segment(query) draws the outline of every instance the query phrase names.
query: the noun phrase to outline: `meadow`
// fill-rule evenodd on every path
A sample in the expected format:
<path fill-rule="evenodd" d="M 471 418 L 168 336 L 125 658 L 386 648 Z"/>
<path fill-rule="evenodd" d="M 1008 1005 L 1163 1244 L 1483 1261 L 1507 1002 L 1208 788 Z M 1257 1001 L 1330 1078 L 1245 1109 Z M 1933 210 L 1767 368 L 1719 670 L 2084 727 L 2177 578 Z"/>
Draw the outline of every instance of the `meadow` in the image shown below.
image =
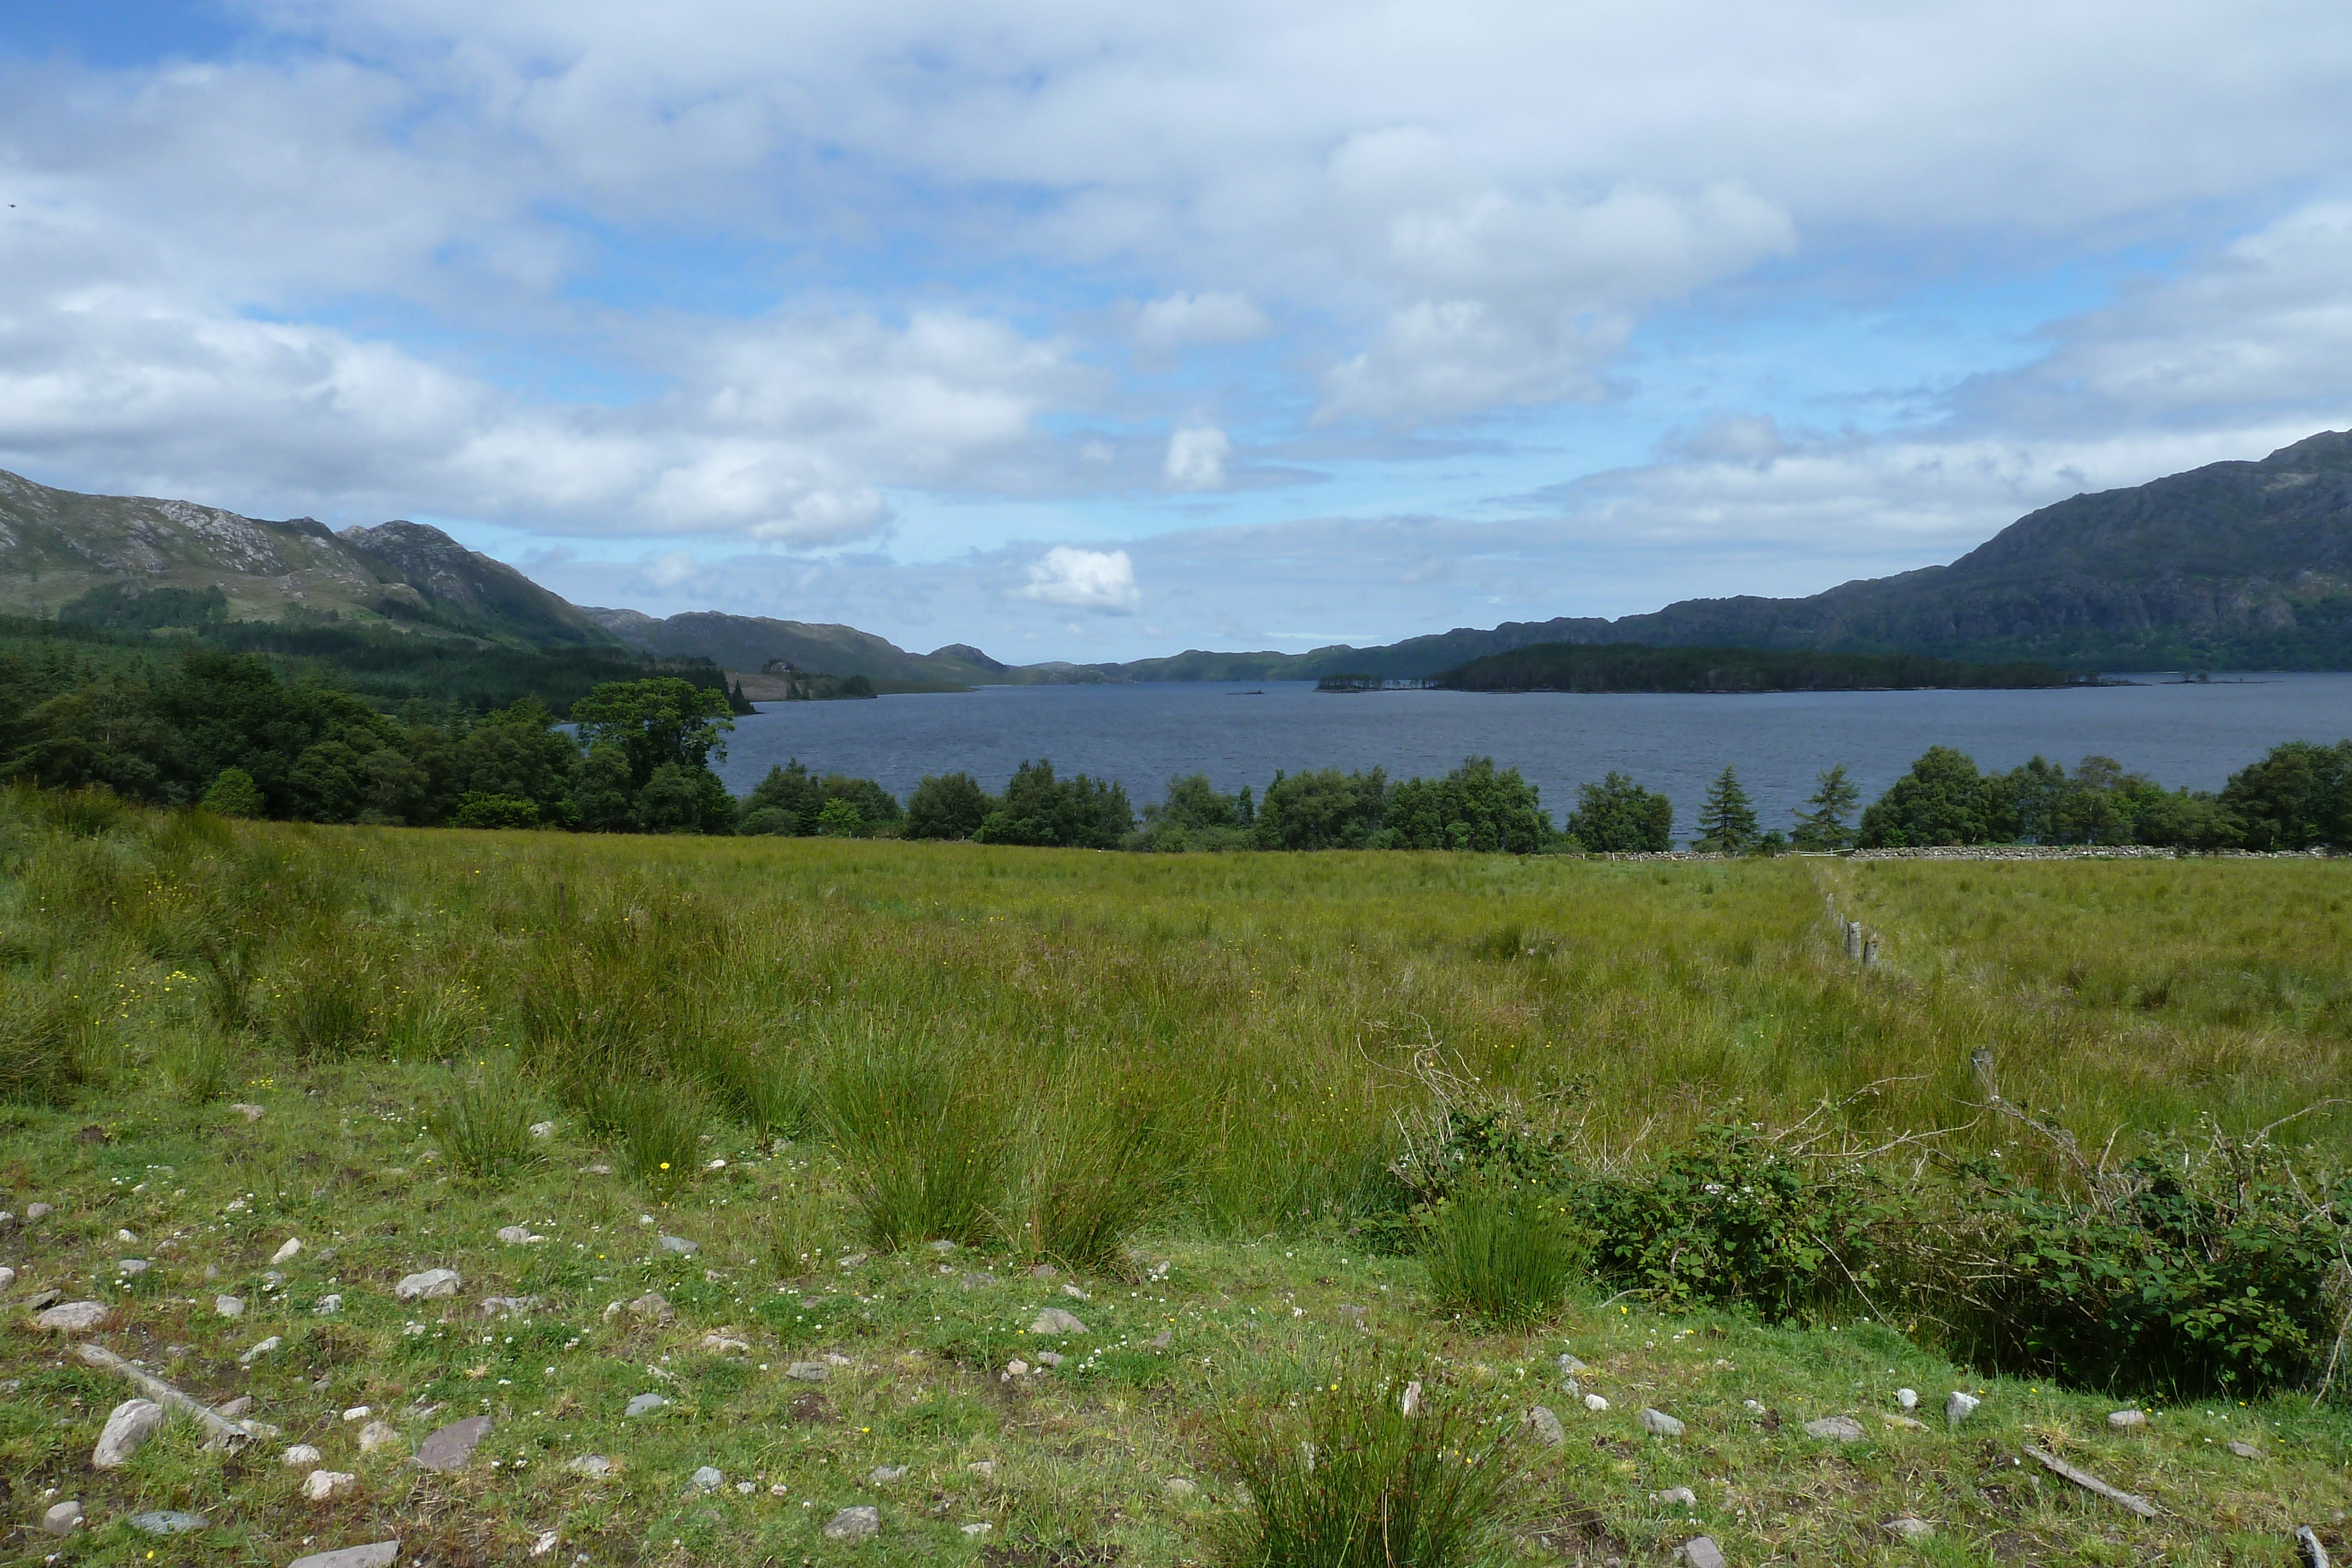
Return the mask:
<path fill-rule="evenodd" d="M 1995 1169 L 2090 1214 L 2126 1167 L 2315 1195 L 2303 1239 L 2333 1247 L 2352 1092 L 2352 935 L 2340 862 L 2310 859 L 1934 862 L 1801 857 L 1677 863 L 1431 852 L 1150 856 L 856 839 L 598 837 L 265 824 L 18 790 L 1 802 L 0 1264 L 13 1268 L 0 1452 L 19 1548 L 67 1561 L 258 1563 L 398 1536 L 405 1562 L 723 1563 L 1655 1562 L 1705 1532 L 1735 1562 L 2286 1562 L 2294 1526 L 2342 1542 L 2352 1421 L 2322 1333 L 2304 1370 L 2262 1387 L 2107 1385 L 1995 1359 L 1908 1252 L 1873 1272 L 1807 1230 L 1800 1286 L 1769 1300 L 1638 1252 L 1687 1153 L 1727 1139 L 1806 1205 L 1859 1203 L 1877 1226 L 1936 1172 Z M 175 1424 L 118 1469 L 91 1470 L 90 1445 L 129 1385 L 71 1356 L 22 1306 L 45 1290 L 109 1303 L 100 1341 L 214 1405 L 243 1394 L 280 1436 L 222 1455 Z M 1470 1274 L 1507 1260 L 1535 1282 L 1483 1295 L 1462 1280 L 1472 1149 L 1574 1176 L 1513 1187 L 1497 1231 L 1555 1225 L 1556 1258 L 1478 1239 Z M 1339 1547 L 1299 1519 L 1345 1506 L 1350 1467 L 1297 1454 L 1370 1456 L 1380 1498 L 1425 1501 L 1416 1544 Z M 426 1432 L 474 1412 L 493 1417 L 476 1463 L 448 1474 L 406 1462 Z M 2030 1443 L 2156 1500 L 2147 1521 L 2056 1479 L 2022 1455 Z M 300 1441 L 352 1482 L 316 1502 L 279 1452 Z M 158 1539 L 122 1522 L 142 1508 L 194 1511 L 206 1529 Z M 59 1498 L 82 1501 L 89 1526 L 58 1542 L 27 1528 Z M 462 1276 L 455 1296 L 400 1301 L 394 1283 L 434 1267 Z M 1832 910 L 1878 936 L 1875 965 L 1849 961 Z M 877 1508 L 873 1538 L 823 1533 L 854 1506 Z M 1952 1389 L 1984 1401 L 1959 1427 L 1940 1417 Z M 1805 1432 L 1837 1414 L 1858 1420 L 1858 1442 Z M 1644 1406 L 1676 1416 L 1679 1437 L 1644 1430 Z M 1556 1223 L 1535 1193 L 1584 1195 Z"/>

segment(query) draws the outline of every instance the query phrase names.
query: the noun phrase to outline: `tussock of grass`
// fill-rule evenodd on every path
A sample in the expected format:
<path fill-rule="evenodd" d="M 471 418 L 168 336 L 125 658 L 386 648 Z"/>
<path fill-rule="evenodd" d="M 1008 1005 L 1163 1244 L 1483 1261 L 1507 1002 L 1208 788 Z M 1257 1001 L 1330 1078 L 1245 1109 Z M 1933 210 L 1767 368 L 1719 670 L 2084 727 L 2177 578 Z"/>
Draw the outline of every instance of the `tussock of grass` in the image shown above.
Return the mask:
<path fill-rule="evenodd" d="M 701 1165 L 700 1140 L 709 1117 L 701 1096 L 690 1084 L 646 1082 L 628 1086 L 614 1097 L 620 1139 L 631 1173 L 653 1194 L 667 1200 L 691 1180 Z"/>
<path fill-rule="evenodd" d="M 936 1239 L 972 1244 L 993 1239 L 992 1209 L 1001 1205 L 1010 1150 L 997 1099 L 970 1061 L 921 1039 L 896 1043 L 877 1041 L 865 1055 L 844 1061 L 825 1087 L 824 1127 L 845 1166 L 865 1235 L 876 1246 L 894 1249 Z"/>
<path fill-rule="evenodd" d="M 1424 1219 L 1419 1244 L 1434 1298 L 1444 1306 L 1469 1311 L 1503 1324 L 1538 1318 L 1559 1304 L 1582 1260 L 1560 1197 L 1502 1179 L 1474 1179 L 1461 1185 Z"/>
<path fill-rule="evenodd" d="M 497 1070 L 464 1072 L 429 1113 L 428 1129 L 444 1157 L 455 1170 L 479 1180 L 498 1182 L 535 1161 L 538 1153 L 529 1129 L 533 1117 L 524 1088 L 511 1071 Z"/>

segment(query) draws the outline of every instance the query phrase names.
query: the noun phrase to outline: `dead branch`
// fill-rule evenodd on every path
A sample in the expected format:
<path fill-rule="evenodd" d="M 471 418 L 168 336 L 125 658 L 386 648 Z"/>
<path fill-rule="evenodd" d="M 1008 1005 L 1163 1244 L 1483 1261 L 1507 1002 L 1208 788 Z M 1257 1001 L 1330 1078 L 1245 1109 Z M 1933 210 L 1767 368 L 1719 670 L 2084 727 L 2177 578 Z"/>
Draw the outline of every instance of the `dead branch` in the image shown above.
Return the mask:
<path fill-rule="evenodd" d="M 2144 1519 L 2156 1519 L 2160 1511 L 2145 1498 L 2122 1490 L 2039 1448 L 2028 1445 L 2024 1451 L 2051 1472 L 2076 1486 L 2120 1505 Z"/>

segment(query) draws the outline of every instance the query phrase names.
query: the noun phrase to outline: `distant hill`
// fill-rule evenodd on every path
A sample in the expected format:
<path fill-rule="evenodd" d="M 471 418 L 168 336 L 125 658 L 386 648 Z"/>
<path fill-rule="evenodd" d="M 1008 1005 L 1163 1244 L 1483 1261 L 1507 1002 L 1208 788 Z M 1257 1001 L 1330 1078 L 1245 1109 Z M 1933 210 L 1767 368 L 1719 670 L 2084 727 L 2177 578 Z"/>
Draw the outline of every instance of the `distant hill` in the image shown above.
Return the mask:
<path fill-rule="evenodd" d="M 98 590 L 97 603 L 121 617 L 129 600 L 159 589 L 221 591 L 224 620 L 268 622 L 324 616 L 424 632 L 547 645 L 609 645 L 617 641 L 593 620 L 509 566 L 466 549 L 437 528 L 405 521 L 334 531 L 313 520 L 266 521 L 183 500 L 89 496 L 43 486 L 0 471 L 0 611 L 37 615 L 61 612 Z"/>
<path fill-rule="evenodd" d="M 1474 659 L 1536 643 L 1573 643 L 1909 653 L 1979 661 L 2037 660 L 2104 669 L 2249 668 L 2352 669 L 2352 432 L 2322 433 L 2253 462 L 2221 462 L 2128 488 L 2077 496 L 2027 515 L 1952 564 L 1845 584 L 1804 599 L 1697 599 L 1621 619 L 1570 618 L 1454 631 L 1369 648 L 1329 646 L 1301 654 L 1189 653 L 1128 664 L 1070 666 L 1059 678 L 1078 680 L 1317 679 L 1332 673 L 1420 679 Z"/>
<path fill-rule="evenodd" d="M 1008 667 L 967 644 L 950 644 L 927 655 L 909 653 L 878 636 L 845 625 L 813 623 L 696 611 L 658 620 L 630 609 L 584 607 L 582 612 L 625 641 L 664 655 L 708 658 L 728 669 L 757 674 L 772 661 L 782 660 L 802 670 L 844 677 L 863 675 L 882 692 L 952 691 L 1007 679 Z"/>
<path fill-rule="evenodd" d="M 2038 689 L 2088 683 L 2092 678 L 2041 663 L 1986 664 L 1903 654 L 1738 648 L 1550 643 L 1535 644 L 1478 658 L 1434 677 L 1433 684 L 1453 690 L 1486 692 L 1668 693 L 1743 693 L 1927 689 Z"/>

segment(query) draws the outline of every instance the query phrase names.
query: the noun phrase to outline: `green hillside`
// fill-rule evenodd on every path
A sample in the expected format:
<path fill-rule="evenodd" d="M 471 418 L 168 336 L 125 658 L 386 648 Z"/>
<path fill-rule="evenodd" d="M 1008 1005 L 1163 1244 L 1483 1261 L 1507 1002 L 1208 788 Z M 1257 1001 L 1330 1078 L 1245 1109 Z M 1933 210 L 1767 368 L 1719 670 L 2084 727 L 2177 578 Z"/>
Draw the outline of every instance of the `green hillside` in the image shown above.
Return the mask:
<path fill-rule="evenodd" d="M 1664 692 L 1717 693 L 1916 689 L 2042 688 L 2080 684 L 2092 678 L 2042 664 L 1983 664 L 1902 654 L 1816 653 L 1806 651 L 1543 643 L 1478 658 L 1434 677 L 1433 684 L 1454 690 L 1496 692 Z"/>

